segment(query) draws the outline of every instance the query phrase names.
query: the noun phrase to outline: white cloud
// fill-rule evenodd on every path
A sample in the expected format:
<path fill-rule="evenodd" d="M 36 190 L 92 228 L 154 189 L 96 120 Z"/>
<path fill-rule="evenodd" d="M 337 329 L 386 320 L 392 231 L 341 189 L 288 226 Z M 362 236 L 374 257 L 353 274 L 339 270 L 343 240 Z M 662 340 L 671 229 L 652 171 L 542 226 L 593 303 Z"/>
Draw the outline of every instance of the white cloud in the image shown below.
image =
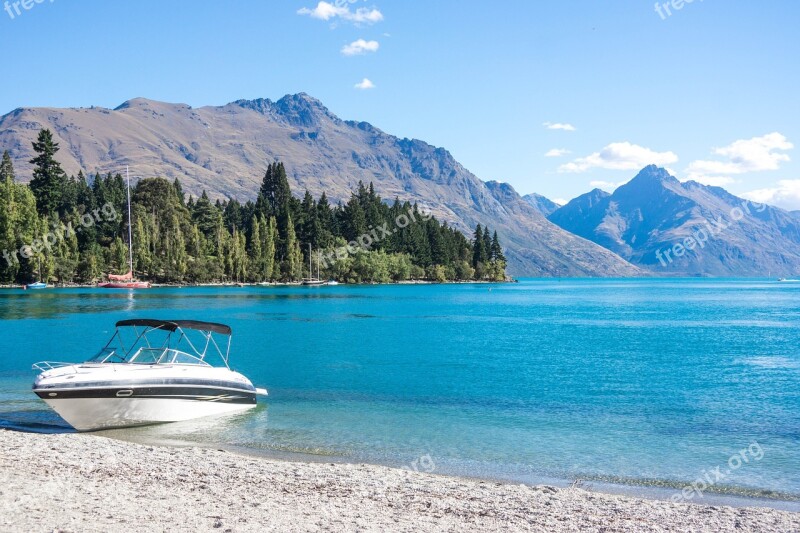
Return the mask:
<path fill-rule="evenodd" d="M 358 24 L 365 23 L 372 24 L 383 20 L 383 14 L 377 9 L 360 8 L 351 13 L 349 6 L 338 6 L 321 0 L 315 8 L 302 8 L 297 11 L 298 14 L 311 16 L 313 18 L 326 21 L 337 18 Z"/>
<path fill-rule="evenodd" d="M 348 20 L 358 23 L 370 23 L 370 24 L 382 21 L 384 17 L 380 11 L 376 9 L 359 8 L 353 13 L 344 17 Z"/>
<path fill-rule="evenodd" d="M 600 189 L 609 192 L 613 192 L 619 187 L 628 182 L 624 181 L 620 182 L 596 181 L 591 181 L 590 184 L 591 187 Z"/>
<path fill-rule="evenodd" d="M 568 131 L 573 132 L 571 131 L 576 131 L 576 128 L 572 125 L 568 123 L 561 123 L 543 122 L 543 126 L 551 130 L 559 130 Z"/>
<path fill-rule="evenodd" d="M 650 164 L 662 166 L 677 162 L 678 156 L 671 151 L 663 152 L 656 152 L 647 148 L 627 142 L 610 143 L 600 151 L 562 165 L 558 168 L 559 172 L 579 173 L 595 168 L 614 170 L 638 170 Z"/>
<path fill-rule="evenodd" d="M 347 45 L 346 45 L 341 49 L 341 53 L 347 56 L 362 55 L 368 52 L 377 52 L 379 48 L 379 42 L 374 40 L 367 41 L 363 39 L 359 39 Z"/>
<path fill-rule="evenodd" d="M 349 7 L 338 7 L 321 0 L 315 9 L 302 8 L 296 12 L 302 15 L 308 15 L 314 18 L 327 21 L 329 19 L 344 15 L 349 12 Z"/>
<path fill-rule="evenodd" d="M 713 153 L 728 159 L 723 161 L 715 160 L 699 160 L 691 162 L 686 171 L 689 178 L 704 183 L 709 180 L 730 180 L 729 175 L 733 175 L 779 169 L 781 163 L 790 161 L 790 157 L 782 152 L 790 150 L 795 146 L 783 135 L 775 132 L 763 136 L 745 140 L 738 140 L 727 146 L 714 149 Z"/>
<path fill-rule="evenodd" d="M 572 153 L 568 150 L 566 149 L 562 149 L 554 148 L 545 153 L 543 157 L 564 157 L 562 156 Z"/>
<path fill-rule="evenodd" d="M 555 198 L 551 200 L 560 206 L 566 205 L 570 201 L 563 198 Z"/>
<path fill-rule="evenodd" d="M 753 201 L 777 206 L 789 210 L 800 210 L 800 180 L 779 180 L 776 187 L 756 190 L 741 194 L 742 197 Z"/>
<path fill-rule="evenodd" d="M 355 85 L 354 88 L 361 90 L 366 90 L 373 89 L 376 87 L 374 83 L 370 80 L 366 78 L 363 79 L 363 80 Z"/>

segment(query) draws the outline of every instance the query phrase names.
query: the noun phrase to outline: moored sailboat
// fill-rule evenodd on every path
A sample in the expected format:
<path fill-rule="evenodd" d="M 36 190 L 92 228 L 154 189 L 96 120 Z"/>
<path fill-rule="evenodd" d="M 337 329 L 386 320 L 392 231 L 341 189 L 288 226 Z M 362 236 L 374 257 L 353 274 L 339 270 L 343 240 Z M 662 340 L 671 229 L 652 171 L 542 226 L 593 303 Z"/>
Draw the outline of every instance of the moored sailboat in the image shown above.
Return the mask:
<path fill-rule="evenodd" d="M 317 276 L 315 277 L 313 276 L 312 263 L 312 247 L 309 243 L 309 277 L 302 280 L 302 285 L 307 286 L 322 286 L 327 284 L 327 282 L 320 279 L 319 268 L 319 258 L 317 264 Z"/>
<path fill-rule="evenodd" d="M 126 274 L 118 275 L 108 274 L 108 282 L 98 284 L 98 288 L 115 289 L 147 289 L 151 287 L 150 282 L 139 281 L 134 278 L 133 265 L 132 227 L 130 191 L 130 180 L 128 167 L 126 167 L 127 193 L 128 223 L 129 264 L 129 270 Z"/>

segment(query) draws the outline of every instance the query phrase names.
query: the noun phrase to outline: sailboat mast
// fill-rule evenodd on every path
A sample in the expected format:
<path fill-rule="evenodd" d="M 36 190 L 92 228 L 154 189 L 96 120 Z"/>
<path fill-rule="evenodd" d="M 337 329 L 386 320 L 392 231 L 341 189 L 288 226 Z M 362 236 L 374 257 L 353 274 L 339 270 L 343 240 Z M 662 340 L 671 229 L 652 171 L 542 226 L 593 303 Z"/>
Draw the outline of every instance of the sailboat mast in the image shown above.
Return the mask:
<path fill-rule="evenodd" d="M 129 251 L 129 265 L 131 276 L 133 276 L 133 263 L 132 240 L 132 224 L 131 209 L 130 190 L 130 186 L 129 167 L 126 165 L 127 196 L 128 220 Z"/>
<path fill-rule="evenodd" d="M 309 279 L 313 279 L 312 262 L 312 246 L 310 242 L 309 244 Z"/>

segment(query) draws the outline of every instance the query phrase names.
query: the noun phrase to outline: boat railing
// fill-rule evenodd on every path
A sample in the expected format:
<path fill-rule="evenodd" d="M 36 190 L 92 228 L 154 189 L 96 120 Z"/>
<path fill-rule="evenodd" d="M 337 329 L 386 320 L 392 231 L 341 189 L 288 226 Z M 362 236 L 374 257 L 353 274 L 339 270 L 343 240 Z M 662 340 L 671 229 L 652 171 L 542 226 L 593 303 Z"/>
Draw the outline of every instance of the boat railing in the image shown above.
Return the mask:
<path fill-rule="evenodd" d="M 32 365 L 32 370 L 38 370 L 39 372 L 43 372 L 55 369 L 73 366 L 74 368 L 75 364 L 74 363 L 60 362 L 56 362 L 45 361 L 41 362 L 38 362 Z M 73 369 L 76 374 L 78 369 Z"/>

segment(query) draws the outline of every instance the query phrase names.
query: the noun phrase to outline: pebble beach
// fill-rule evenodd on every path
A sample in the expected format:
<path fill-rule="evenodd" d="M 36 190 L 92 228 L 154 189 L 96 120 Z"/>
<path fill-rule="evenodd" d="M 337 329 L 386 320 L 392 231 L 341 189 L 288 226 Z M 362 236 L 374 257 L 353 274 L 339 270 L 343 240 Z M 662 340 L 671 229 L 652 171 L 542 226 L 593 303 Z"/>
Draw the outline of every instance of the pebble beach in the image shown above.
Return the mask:
<path fill-rule="evenodd" d="M 290 462 L 240 455 L 216 449 L 151 446 L 124 442 L 87 434 L 36 434 L 0 430 L 0 530 L 9 532 L 220 531 L 230 532 L 299 531 L 592 531 L 602 532 L 671 531 L 800 531 L 800 514 L 765 508 L 740 508 L 686 504 L 597 493 L 578 488 L 518 485 L 441 476 L 371 465 Z"/>

